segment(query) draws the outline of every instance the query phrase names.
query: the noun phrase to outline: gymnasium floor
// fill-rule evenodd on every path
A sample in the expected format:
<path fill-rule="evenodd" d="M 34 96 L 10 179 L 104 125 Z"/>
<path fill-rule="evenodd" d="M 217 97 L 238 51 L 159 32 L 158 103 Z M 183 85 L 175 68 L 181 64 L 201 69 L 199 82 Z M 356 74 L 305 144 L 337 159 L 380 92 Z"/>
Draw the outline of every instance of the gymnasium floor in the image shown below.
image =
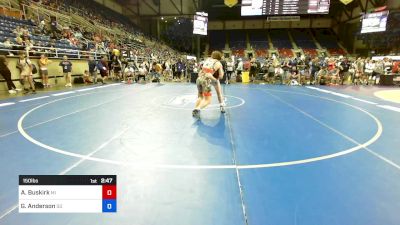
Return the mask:
<path fill-rule="evenodd" d="M 111 85 L 43 93 L 0 101 L 0 146 L 1 150 L 0 225 L 100 225 L 104 224 L 127 225 L 286 225 L 396 225 L 400 224 L 400 104 L 384 100 L 372 94 L 377 88 L 300 87 L 257 85 L 233 85 L 224 87 L 228 107 L 226 115 L 219 114 L 216 102 L 207 110 L 202 112 L 201 120 L 192 119 L 191 112 L 196 90 L 193 84 L 162 84 Z M 18 214 L 18 174 L 116 174 L 118 178 L 118 214 Z"/>

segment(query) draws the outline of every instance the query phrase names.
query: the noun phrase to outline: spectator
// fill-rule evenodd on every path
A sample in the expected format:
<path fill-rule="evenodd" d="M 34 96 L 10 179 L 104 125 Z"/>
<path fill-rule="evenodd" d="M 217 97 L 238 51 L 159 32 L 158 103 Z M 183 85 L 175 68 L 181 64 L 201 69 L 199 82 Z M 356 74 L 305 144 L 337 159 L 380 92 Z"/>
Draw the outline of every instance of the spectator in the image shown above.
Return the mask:
<path fill-rule="evenodd" d="M 6 38 L 4 42 L 3 43 L 4 48 L 11 49 L 12 48 L 12 44 L 10 40 L 10 38 Z"/>
<path fill-rule="evenodd" d="M 93 82 L 90 78 L 91 76 L 88 70 L 85 70 L 84 73 L 84 77 L 83 77 L 85 85 L 86 84 L 92 84 Z"/>
<path fill-rule="evenodd" d="M 279 63 L 275 69 L 274 76 L 275 76 L 275 80 L 279 79 L 280 80 L 280 84 L 283 84 L 284 76 L 285 76 L 285 72 L 281 65 Z"/>
<path fill-rule="evenodd" d="M 339 73 L 340 77 L 342 86 L 343 85 L 345 80 L 349 79 L 348 78 L 350 65 L 347 58 L 343 58 L 339 63 L 340 75 Z"/>
<path fill-rule="evenodd" d="M 145 82 L 146 80 L 146 76 L 148 73 L 148 69 L 149 71 L 147 60 L 145 60 L 139 67 L 138 72 L 138 76 L 135 78 L 137 79 L 136 82 L 139 82 L 142 78 Z"/>
<path fill-rule="evenodd" d="M 375 61 L 373 60 L 367 60 L 365 66 L 365 73 L 368 78 L 369 81 L 368 82 L 371 80 L 375 80 L 376 79 L 376 75 L 374 74 L 375 66 Z"/>
<path fill-rule="evenodd" d="M 258 69 L 258 65 L 255 58 L 252 58 L 250 61 L 250 66 L 249 77 L 251 82 L 254 82 L 255 78 L 255 77 L 257 74 Z"/>
<path fill-rule="evenodd" d="M 107 63 L 107 59 L 105 56 L 103 57 L 102 58 L 97 65 L 97 69 L 100 71 L 100 74 L 102 78 L 102 83 L 104 84 L 106 79 L 108 78 L 109 70 L 108 61 Z"/>
<path fill-rule="evenodd" d="M 329 84 L 334 85 L 338 85 L 340 83 L 340 79 L 339 72 L 340 71 L 338 67 L 333 67 L 333 69 L 329 70 Z"/>
<path fill-rule="evenodd" d="M 158 83 L 160 82 L 160 78 L 162 71 L 162 66 L 159 64 L 155 62 L 153 62 L 152 67 L 152 81 L 154 82 L 158 82 Z"/>
<path fill-rule="evenodd" d="M 44 33 L 45 31 L 45 21 L 46 20 L 42 19 L 39 24 L 38 27 L 41 33 Z"/>
<path fill-rule="evenodd" d="M 0 56 L 0 73 L 6 81 L 8 89 L 8 92 L 11 94 L 15 94 L 21 89 L 17 89 L 13 82 L 12 81 L 11 77 L 11 73 L 8 67 L 8 62 L 5 56 L 1 55 Z"/>
<path fill-rule="evenodd" d="M 0 43 L 0 44 L 4 49 L 8 49 L 10 50 L 14 47 L 13 46 L 9 38 L 6 38 L 4 42 L 2 43 Z M 4 51 L 5 53 L 11 56 L 14 54 L 10 51 L 5 51 Z"/>
<path fill-rule="evenodd" d="M 17 26 L 13 31 L 13 32 L 16 36 L 17 37 L 21 37 L 23 34 L 24 30 L 19 26 Z"/>
<path fill-rule="evenodd" d="M 185 68 L 185 66 L 181 59 L 178 59 L 178 62 L 176 64 L 176 77 L 175 75 L 176 80 L 174 81 L 180 81 Z"/>
<path fill-rule="evenodd" d="M 163 64 L 163 67 L 164 79 L 167 80 L 171 79 L 171 74 L 172 76 L 171 71 L 170 60 L 166 60 Z"/>
<path fill-rule="evenodd" d="M 72 79 L 71 75 L 72 69 L 72 63 L 69 61 L 67 56 L 63 56 L 63 60 L 60 62 L 59 66 L 61 66 L 63 70 L 63 75 L 64 75 L 66 80 L 66 84 L 65 87 L 72 87 Z"/>
<path fill-rule="evenodd" d="M 241 76 L 241 74 L 243 70 L 243 63 L 241 58 L 238 59 L 238 64 L 236 68 L 236 76 Z"/>
<path fill-rule="evenodd" d="M 229 84 L 234 68 L 234 64 L 231 58 L 228 58 L 227 63 L 227 67 L 226 78 L 225 83 L 228 84 Z"/>
<path fill-rule="evenodd" d="M 289 77 L 289 81 L 290 81 L 288 84 L 288 85 L 295 86 L 299 85 L 298 79 L 299 81 L 299 75 L 297 71 L 298 70 L 293 70 Z"/>
<path fill-rule="evenodd" d="M 93 83 L 96 84 L 97 82 L 97 64 L 93 57 L 94 56 L 89 56 L 88 66 L 89 70 L 90 71 L 88 71 L 90 75 L 92 78 Z M 103 83 L 103 80 L 100 81 Z"/>
<path fill-rule="evenodd" d="M 25 52 L 20 52 L 19 56 L 19 60 L 17 62 L 17 68 L 19 68 L 20 72 L 20 77 L 21 83 L 24 87 L 24 94 L 30 93 L 28 88 L 25 88 L 25 83 L 28 82 L 32 91 L 33 94 L 36 94 L 35 88 L 32 76 L 32 71 L 33 67 L 31 62 L 27 56 Z"/>
<path fill-rule="evenodd" d="M 16 45 L 13 45 L 13 50 L 24 50 L 25 48 L 25 44 L 22 38 L 20 37 L 16 37 L 15 39 Z"/>
<path fill-rule="evenodd" d="M 268 82 L 268 83 L 272 83 L 273 79 L 275 76 L 275 69 L 272 63 L 268 63 L 267 68 L 267 74 L 268 75 L 264 76 L 264 80 Z"/>
<path fill-rule="evenodd" d="M 47 67 L 52 61 L 48 59 L 48 58 L 45 54 L 41 54 L 39 61 L 39 67 L 40 75 L 42 76 L 42 80 L 44 87 L 45 88 L 50 86 L 48 79 L 48 67 Z"/>
<path fill-rule="evenodd" d="M 119 80 L 123 79 L 122 78 L 122 63 L 119 56 L 113 55 L 111 66 L 113 74 L 113 76 L 114 76 Z"/>
<path fill-rule="evenodd" d="M 323 66 L 319 72 L 317 74 L 317 84 L 322 85 L 326 85 L 328 82 L 329 70 L 328 72 L 327 66 Z"/>

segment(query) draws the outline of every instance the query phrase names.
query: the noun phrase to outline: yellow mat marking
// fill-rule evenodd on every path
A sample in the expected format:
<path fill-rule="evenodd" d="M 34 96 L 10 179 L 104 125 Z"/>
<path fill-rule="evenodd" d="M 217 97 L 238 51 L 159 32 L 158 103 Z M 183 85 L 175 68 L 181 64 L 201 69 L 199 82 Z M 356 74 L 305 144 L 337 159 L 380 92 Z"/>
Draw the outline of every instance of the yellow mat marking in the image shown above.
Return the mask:
<path fill-rule="evenodd" d="M 374 93 L 375 96 L 387 101 L 395 102 L 396 103 L 400 103 L 400 90 L 385 90 L 383 91 L 378 91 Z"/>

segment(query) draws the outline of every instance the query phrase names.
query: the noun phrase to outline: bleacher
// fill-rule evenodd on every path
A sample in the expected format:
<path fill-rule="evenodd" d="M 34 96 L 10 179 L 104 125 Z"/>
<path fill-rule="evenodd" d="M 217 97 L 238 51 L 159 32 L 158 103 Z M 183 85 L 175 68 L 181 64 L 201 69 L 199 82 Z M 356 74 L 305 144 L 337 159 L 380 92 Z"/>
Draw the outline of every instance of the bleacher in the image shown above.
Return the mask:
<path fill-rule="evenodd" d="M 347 54 L 343 49 L 339 47 L 340 48 L 334 48 L 328 49 L 329 54 L 332 56 L 346 55 Z"/>
<path fill-rule="evenodd" d="M 298 48 L 307 49 L 316 49 L 317 47 L 314 41 L 310 35 L 308 34 L 307 30 L 301 29 L 292 29 L 291 32 L 293 38 Z"/>
<path fill-rule="evenodd" d="M 323 30 L 315 30 L 315 36 L 322 48 L 326 48 L 330 54 L 331 55 L 346 55 L 346 52 L 339 46 L 338 41 L 336 37 L 330 30 L 326 29 L 321 29 Z"/>
<path fill-rule="evenodd" d="M 279 56 L 282 57 L 287 57 L 285 58 L 289 57 L 293 57 L 294 55 L 293 51 L 290 49 L 285 48 L 282 48 L 278 49 Z"/>
<path fill-rule="evenodd" d="M 278 52 L 281 57 L 294 57 L 293 49 L 294 47 L 288 33 L 288 30 L 282 30 L 274 29 L 269 31 L 261 30 L 252 30 L 214 31 L 216 30 L 210 31 L 209 46 L 210 53 L 213 50 L 223 50 L 225 47 L 226 37 L 228 34 L 229 40 L 229 47 L 233 55 L 244 56 L 246 50 L 253 50 L 256 57 L 262 58 L 268 56 L 270 46 L 268 34 L 270 38 L 273 46 Z M 313 57 L 318 56 L 317 44 L 313 38 L 311 32 L 315 32 L 316 40 L 320 43 L 321 47 L 326 49 L 330 55 L 346 55 L 347 53 L 338 43 L 336 36 L 330 30 L 324 29 L 315 31 L 304 29 L 291 29 L 290 32 L 294 42 L 300 50 L 302 50 L 304 54 Z M 249 40 L 249 49 L 246 48 L 247 44 L 246 39 L 246 33 L 248 34 Z"/>
<path fill-rule="evenodd" d="M 209 45 L 210 50 L 223 50 L 225 47 L 226 38 L 225 31 L 210 31 L 209 34 Z"/>
<path fill-rule="evenodd" d="M 10 38 L 12 42 L 16 43 L 15 42 L 14 37 L 15 39 L 15 35 L 12 31 L 18 26 L 23 27 L 21 26 L 25 26 L 31 33 L 35 27 L 30 21 L 25 20 L 21 20 L 16 18 L 5 16 L 0 15 L 0 41 L 4 42 L 3 41 L 7 38 Z"/>
<path fill-rule="evenodd" d="M 243 49 L 234 49 L 233 51 L 232 49 L 232 54 L 239 57 L 244 57 L 245 55 L 245 50 Z"/>
<path fill-rule="evenodd" d="M 229 46 L 231 50 L 242 50 L 246 49 L 246 33 L 240 30 L 233 30 L 229 32 Z"/>
<path fill-rule="evenodd" d="M 269 34 L 274 48 L 278 49 L 278 52 L 281 57 L 293 57 L 293 53 L 291 49 L 293 48 L 291 41 L 287 32 L 287 30 L 270 30 Z"/>
<path fill-rule="evenodd" d="M 269 43 L 266 32 L 262 30 L 252 30 L 254 31 L 249 31 L 249 39 L 250 45 L 252 48 L 253 49 L 268 49 L 269 47 Z"/>
<path fill-rule="evenodd" d="M 328 30 L 324 29 L 322 30 L 315 30 L 315 36 L 317 40 L 323 48 L 332 49 L 339 48 L 339 46 L 337 42 L 337 38 Z"/>
<path fill-rule="evenodd" d="M 31 34 L 29 37 L 32 40 L 36 42 L 40 42 L 42 47 L 43 46 L 48 46 L 50 43 L 50 37 L 45 35 L 36 35 L 32 34 L 32 33 L 35 28 L 36 30 L 36 25 L 31 22 L 32 21 L 14 18 L 6 16 L 0 16 L 0 41 L 3 42 L 8 38 L 9 38 L 11 42 L 15 44 L 16 42 L 15 40 L 16 36 L 13 32 L 13 30 L 17 28 L 17 26 L 24 27 L 28 28 L 27 29 Z M 55 47 L 58 48 L 66 49 L 79 50 L 79 48 L 75 46 L 71 46 L 68 41 L 69 40 L 62 39 L 61 40 L 57 40 L 55 43 Z"/>
<path fill-rule="evenodd" d="M 287 30 L 270 30 L 269 33 L 273 46 L 278 49 L 292 49 L 293 47 L 291 43 L 291 41 L 288 35 Z"/>
<path fill-rule="evenodd" d="M 253 49 L 255 52 L 256 56 L 261 58 L 264 57 L 268 56 L 269 43 L 266 32 L 262 30 L 252 30 L 254 31 L 249 31 L 249 42 L 251 49 Z"/>
<path fill-rule="evenodd" d="M 304 53 L 305 54 L 313 57 L 317 56 L 318 53 L 316 49 L 317 49 L 317 47 L 314 41 L 308 32 L 308 30 L 302 29 L 292 29 L 290 32 L 298 48 L 302 49 Z"/>
<path fill-rule="evenodd" d="M 66 54 L 71 58 L 80 58 L 92 54 L 97 58 L 107 53 L 104 51 L 99 51 L 95 49 L 96 43 L 104 42 L 106 48 L 111 47 L 113 43 L 117 43 L 125 45 L 129 45 L 131 49 L 140 49 L 145 48 L 143 40 L 149 41 L 147 43 L 155 43 L 147 39 L 139 29 L 125 17 L 98 3 L 70 0 L 62 0 L 55 2 L 56 1 L 36 2 L 26 1 L 19 3 L 24 6 L 27 18 L 41 18 L 48 24 L 53 16 L 57 19 L 58 25 L 58 29 L 69 27 L 73 35 L 75 28 L 80 27 L 82 36 L 78 38 L 68 36 L 62 39 L 60 35 L 64 35 L 64 31 L 58 30 L 56 33 L 57 38 L 53 40 L 50 36 L 41 33 L 34 21 L 21 19 L 23 12 L 16 8 L 11 8 L 3 7 L 0 18 L 0 42 L 4 42 L 8 38 L 13 47 L 2 48 L 2 52 L 12 55 L 18 54 L 18 50 L 25 49 L 25 42 L 19 46 L 16 42 L 16 36 L 13 32 L 17 26 L 26 27 L 29 32 L 29 39 L 33 45 L 30 49 L 30 55 L 37 56 L 42 53 L 46 53 L 51 57 L 61 57 Z M 91 38 L 93 36 L 98 34 L 102 37 L 101 39 Z M 98 20 L 91 19 L 92 14 L 97 16 Z M 71 5 L 80 5 L 79 10 Z M 84 20 L 84 24 L 79 22 Z M 46 33 L 50 32 L 47 29 Z"/>
<path fill-rule="evenodd" d="M 266 49 L 256 49 L 255 52 L 257 57 L 264 57 L 268 56 L 268 50 Z"/>
<path fill-rule="evenodd" d="M 315 49 L 310 49 L 304 48 L 302 49 L 304 54 L 313 57 L 317 56 L 318 54 L 317 50 L 314 48 Z"/>
<path fill-rule="evenodd" d="M 0 42 L 4 42 L 8 38 L 13 45 L 18 46 L 16 39 L 16 34 L 12 32 L 18 27 L 24 27 L 30 32 L 29 38 L 34 44 L 33 50 L 39 54 L 45 52 L 49 54 L 53 57 L 60 57 L 63 55 L 67 55 L 71 58 L 80 58 L 81 54 L 78 52 L 81 50 L 79 47 L 71 45 L 69 41 L 65 39 L 56 40 L 53 42 L 49 36 L 40 34 L 35 35 L 33 32 L 37 27 L 32 21 L 20 19 L 2 15 L 0 15 Z M 26 47 L 22 46 L 14 49 L 7 50 L 15 55 L 19 53 L 17 51 Z M 52 45 L 54 48 L 50 49 Z"/>

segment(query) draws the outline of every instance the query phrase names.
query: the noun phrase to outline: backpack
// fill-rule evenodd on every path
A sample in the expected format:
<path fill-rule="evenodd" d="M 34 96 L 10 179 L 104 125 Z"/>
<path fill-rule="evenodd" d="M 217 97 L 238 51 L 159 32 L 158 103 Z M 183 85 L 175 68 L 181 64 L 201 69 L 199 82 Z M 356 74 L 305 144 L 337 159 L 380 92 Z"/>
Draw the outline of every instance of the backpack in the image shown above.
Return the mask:
<path fill-rule="evenodd" d="M 74 80 L 74 84 L 83 84 L 84 82 L 84 81 L 83 77 L 75 77 Z"/>
<path fill-rule="evenodd" d="M 31 64 L 32 66 L 32 74 L 37 74 L 38 71 L 36 65 L 35 64 Z"/>
<path fill-rule="evenodd" d="M 325 78 L 321 78 L 320 81 L 320 83 L 318 84 L 322 85 L 326 85 L 326 79 Z"/>
<path fill-rule="evenodd" d="M 42 82 L 38 82 L 34 80 L 33 80 L 35 88 L 38 89 L 43 89 L 44 87 L 43 83 Z"/>
<path fill-rule="evenodd" d="M 37 74 L 38 71 L 36 65 L 32 63 L 31 62 L 32 68 L 32 74 Z M 17 68 L 22 71 L 22 68 L 18 65 L 20 64 L 20 60 L 17 61 L 19 62 L 16 67 Z M 26 64 L 30 65 L 29 64 L 27 61 L 28 59 L 25 60 Z"/>
<path fill-rule="evenodd" d="M 236 82 L 241 83 L 242 82 L 242 78 L 240 74 L 239 74 L 237 75 L 236 76 Z"/>

